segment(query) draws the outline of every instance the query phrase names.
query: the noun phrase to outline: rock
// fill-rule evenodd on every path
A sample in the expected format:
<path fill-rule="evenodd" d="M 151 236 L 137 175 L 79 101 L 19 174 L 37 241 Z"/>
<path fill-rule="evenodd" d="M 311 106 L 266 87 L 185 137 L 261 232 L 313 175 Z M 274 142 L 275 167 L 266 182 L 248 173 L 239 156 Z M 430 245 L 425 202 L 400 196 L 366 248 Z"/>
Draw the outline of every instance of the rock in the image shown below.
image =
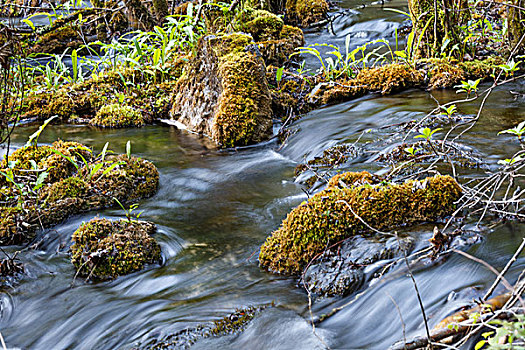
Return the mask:
<path fill-rule="evenodd" d="M 107 156 L 103 159 L 94 157 L 89 149 L 84 145 L 74 142 L 57 141 L 50 146 L 29 146 L 18 149 L 10 155 L 9 160 L 16 163 L 9 169 L 4 160 L 0 165 L 0 170 L 14 178 L 17 183 L 9 182 L 5 176 L 0 177 L 0 198 L 5 204 L 0 209 L 0 244 L 18 244 L 30 238 L 38 228 L 56 225 L 70 216 L 83 212 L 117 205 L 115 198 L 122 203 L 130 202 L 149 197 L 156 193 L 159 182 L 159 174 L 157 168 L 149 161 L 125 155 L 117 156 L 113 155 Z M 47 173 L 38 186 L 36 184 L 41 175 Z"/>
<path fill-rule="evenodd" d="M 347 295 L 357 290 L 363 282 L 365 277 L 363 271 L 365 267 L 383 259 L 390 259 L 402 253 L 397 237 L 370 239 L 359 236 L 355 236 L 344 242 L 341 245 L 327 251 L 316 261 L 312 263 L 305 274 L 305 281 L 309 289 L 317 295 L 326 296 Z M 406 251 L 410 251 L 413 244 L 413 239 L 409 236 L 401 239 L 403 247 Z"/>
<path fill-rule="evenodd" d="M 71 260 L 79 275 L 97 279 L 110 279 L 142 269 L 146 263 L 158 263 L 161 259 L 161 253 L 160 246 L 150 235 L 156 232 L 156 226 L 150 222 L 122 219 L 118 221 L 113 221 L 106 219 L 95 218 L 88 222 L 83 224 L 74 232 L 72 239 L 74 243 L 71 247 Z"/>
<path fill-rule="evenodd" d="M 129 106 L 115 103 L 101 107 L 94 118 L 90 120 L 89 124 L 95 126 L 110 128 L 137 127 L 145 126 L 144 117 L 137 111 Z"/>
<path fill-rule="evenodd" d="M 210 36 L 201 39 L 198 50 L 198 54 L 190 60 L 187 69 L 179 80 L 175 89 L 171 114 L 173 119 L 187 126 L 188 130 L 209 136 L 221 147 L 243 146 L 259 142 L 268 138 L 272 132 L 272 122 L 271 99 L 265 75 L 265 64 L 251 36 L 240 33 L 235 33 L 218 37 Z"/>
<path fill-rule="evenodd" d="M 397 226 L 435 220 L 450 214 L 455 210 L 454 202 L 461 196 L 461 188 L 451 176 L 434 176 L 421 181 L 408 181 L 402 184 L 387 183 L 367 172 L 350 172 L 334 176 L 329 182 L 328 187 L 294 209 L 283 222 L 280 228 L 271 234 L 261 248 L 259 259 L 261 266 L 277 273 L 298 274 L 314 257 L 323 252 L 328 245 L 369 230 L 361 221 L 378 230 L 389 230 Z"/>
<path fill-rule="evenodd" d="M 329 9 L 328 1 L 323 0 L 286 0 L 286 12 L 288 20 L 291 23 L 301 25 L 302 27 L 306 27 L 310 25 L 321 21 L 327 18 L 327 13 Z"/>

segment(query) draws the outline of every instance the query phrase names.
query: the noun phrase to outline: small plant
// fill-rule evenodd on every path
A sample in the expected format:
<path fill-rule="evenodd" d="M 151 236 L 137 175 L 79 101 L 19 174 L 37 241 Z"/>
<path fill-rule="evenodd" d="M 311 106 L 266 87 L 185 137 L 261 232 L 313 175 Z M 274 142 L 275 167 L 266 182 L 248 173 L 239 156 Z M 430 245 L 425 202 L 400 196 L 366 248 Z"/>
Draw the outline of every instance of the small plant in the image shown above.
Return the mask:
<path fill-rule="evenodd" d="M 279 88 L 280 86 L 280 82 L 281 82 L 284 70 L 284 67 L 281 67 L 277 69 L 276 74 L 277 87 Z"/>
<path fill-rule="evenodd" d="M 444 106 L 440 106 L 440 108 L 444 111 L 440 114 L 443 115 L 444 115 L 450 118 L 451 117 L 457 112 L 457 108 L 455 104 L 450 105 L 448 108 Z"/>
<path fill-rule="evenodd" d="M 431 130 L 431 129 L 427 127 L 425 128 L 418 129 L 420 134 L 415 136 L 414 138 L 422 138 L 429 142 L 431 141 L 434 134 L 439 131 L 443 129 L 442 128 L 438 128 Z"/>
<path fill-rule="evenodd" d="M 421 148 L 418 148 L 416 149 L 412 147 L 408 147 L 404 148 L 404 151 L 410 155 L 414 157 L 415 156 L 417 152 L 421 150 Z"/>
<path fill-rule="evenodd" d="M 44 121 L 44 122 L 39 128 L 36 132 L 31 135 L 30 136 L 25 146 L 27 147 L 30 146 L 38 147 L 38 139 L 48 124 L 53 120 L 59 116 L 56 115 L 51 117 Z"/>
<path fill-rule="evenodd" d="M 129 139 L 126 144 L 126 154 L 128 159 L 131 159 L 131 142 Z"/>
<path fill-rule="evenodd" d="M 481 335 L 485 339 L 478 342 L 475 346 L 475 350 L 484 349 L 523 349 L 524 347 L 519 345 L 525 340 L 525 315 L 515 314 L 516 319 L 512 321 L 502 320 L 494 320 L 488 323 L 493 326 L 497 326 L 495 330 L 486 332 Z"/>
<path fill-rule="evenodd" d="M 499 164 L 507 166 L 510 166 L 524 159 L 525 159 L 520 156 L 517 156 L 510 159 L 499 160 L 498 163 Z"/>
<path fill-rule="evenodd" d="M 455 88 L 461 88 L 456 91 L 456 93 L 466 92 L 468 97 L 472 92 L 476 93 L 478 89 L 478 84 L 480 83 L 481 79 L 481 78 L 475 81 L 471 80 L 461 82 L 461 85 L 456 85 Z"/>
<path fill-rule="evenodd" d="M 519 68 L 518 67 L 521 62 L 522 61 L 515 62 L 513 59 L 508 62 L 507 63 L 498 65 L 498 67 L 502 69 L 505 74 L 506 77 L 512 76 Z"/>
<path fill-rule="evenodd" d="M 132 215 L 133 211 L 135 211 L 139 206 L 139 204 L 137 203 L 130 205 L 127 209 L 117 198 L 113 198 L 119 205 L 125 213 L 126 219 L 127 217 L 128 222 L 138 221 L 139 218 L 143 211 L 139 212 L 138 214 Z"/>
<path fill-rule="evenodd" d="M 522 141 L 521 137 L 525 134 L 525 121 L 523 121 L 514 128 L 509 129 L 505 130 L 499 132 L 498 135 L 501 134 L 506 133 L 515 135 L 518 137 L 519 141 Z"/>

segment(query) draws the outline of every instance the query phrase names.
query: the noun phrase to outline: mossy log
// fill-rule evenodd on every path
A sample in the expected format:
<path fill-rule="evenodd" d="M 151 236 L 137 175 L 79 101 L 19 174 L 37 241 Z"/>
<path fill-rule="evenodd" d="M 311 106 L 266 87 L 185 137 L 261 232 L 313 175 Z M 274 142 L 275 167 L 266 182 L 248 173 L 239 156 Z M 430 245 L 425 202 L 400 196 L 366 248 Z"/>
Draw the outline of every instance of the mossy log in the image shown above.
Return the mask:
<path fill-rule="evenodd" d="M 78 275 L 100 280 L 111 279 L 140 270 L 148 263 L 156 263 L 161 261 L 161 251 L 159 245 L 151 235 L 156 232 L 156 226 L 150 222 L 122 219 L 118 221 L 113 221 L 106 219 L 97 218 L 82 224 L 73 234 L 72 238 L 73 244 L 71 248 L 71 261 L 76 268 Z"/>
<path fill-rule="evenodd" d="M 259 142 L 268 138 L 272 131 L 271 104 L 271 99 L 265 75 L 265 64 L 251 36 L 240 33 L 234 33 L 229 35 L 202 38 L 199 44 L 198 54 L 189 62 L 187 69 L 178 82 L 171 112 L 172 118 L 187 126 L 189 130 L 209 136 L 222 147 L 242 146 Z"/>
<path fill-rule="evenodd" d="M 330 244 L 366 231 L 367 227 L 357 216 L 373 228 L 380 230 L 390 230 L 397 226 L 435 220 L 450 214 L 455 208 L 455 201 L 461 196 L 461 189 L 454 179 L 449 176 L 441 176 L 429 177 L 422 181 L 409 181 L 403 184 L 384 183 L 366 171 L 359 173 L 346 173 L 337 175 L 330 180 L 328 187 L 291 211 L 278 230 L 274 231 L 262 246 L 259 258 L 261 266 L 277 273 L 292 274 L 300 273 L 307 264 Z"/>

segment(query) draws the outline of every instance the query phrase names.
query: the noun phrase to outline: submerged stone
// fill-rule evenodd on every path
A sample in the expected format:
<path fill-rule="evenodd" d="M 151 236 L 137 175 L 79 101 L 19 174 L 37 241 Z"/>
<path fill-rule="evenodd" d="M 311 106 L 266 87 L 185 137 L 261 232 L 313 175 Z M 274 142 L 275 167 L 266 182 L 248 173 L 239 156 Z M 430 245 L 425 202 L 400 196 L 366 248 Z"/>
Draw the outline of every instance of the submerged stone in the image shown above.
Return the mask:
<path fill-rule="evenodd" d="M 373 239 L 365 238 L 361 236 L 356 236 L 331 249 L 327 250 L 322 256 L 311 264 L 305 274 L 304 279 L 310 291 L 321 296 L 334 296 L 338 295 L 342 296 L 347 295 L 359 289 L 365 280 L 364 268 L 380 260 L 389 259 L 402 253 L 402 249 L 406 251 L 410 251 L 414 240 L 410 237 L 404 237 L 399 240 L 395 237 L 386 238 L 380 237 Z"/>
<path fill-rule="evenodd" d="M 237 33 L 217 37 L 209 36 L 200 41 L 198 53 L 188 64 L 188 68 L 178 82 L 171 112 L 173 119 L 184 125 L 191 131 L 209 136 L 222 147 L 244 146 L 266 140 L 272 133 L 272 122 L 271 99 L 265 75 L 265 67 L 264 62 L 257 47 L 249 35 Z"/>
<path fill-rule="evenodd" d="M 452 177 L 439 175 L 420 181 L 411 180 L 401 184 L 387 183 L 367 172 L 355 173 L 350 172 L 334 176 L 330 181 L 326 189 L 318 193 L 289 213 L 279 229 L 273 232 L 262 246 L 259 257 L 261 266 L 277 273 L 299 274 L 306 265 L 329 245 L 362 232 L 366 232 L 368 228 L 362 221 L 378 230 L 389 230 L 396 226 L 434 220 L 450 214 L 455 208 L 455 201 L 461 196 L 461 188 Z"/>
<path fill-rule="evenodd" d="M 88 222 L 81 225 L 74 233 L 72 237 L 73 244 L 71 248 L 71 260 L 79 275 L 95 279 L 109 279 L 128 274 L 142 269 L 146 263 L 158 263 L 161 259 L 160 245 L 150 236 L 156 232 L 156 226 L 150 222 L 122 219 L 118 221 L 113 221 L 106 219 L 95 218 Z"/>

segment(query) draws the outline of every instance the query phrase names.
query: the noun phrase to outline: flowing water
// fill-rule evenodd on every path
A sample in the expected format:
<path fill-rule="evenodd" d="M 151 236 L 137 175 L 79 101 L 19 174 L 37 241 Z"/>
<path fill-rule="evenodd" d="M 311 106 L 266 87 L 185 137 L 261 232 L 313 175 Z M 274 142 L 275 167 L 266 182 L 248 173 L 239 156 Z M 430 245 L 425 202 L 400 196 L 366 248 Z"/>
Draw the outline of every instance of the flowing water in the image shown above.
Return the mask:
<path fill-rule="evenodd" d="M 400 265 L 379 280 L 373 280 L 374 267 L 369 268 L 367 282 L 360 291 L 343 298 L 328 298 L 315 301 L 312 308 L 313 315 L 326 314 L 335 307 L 346 305 L 342 310 L 323 322 L 312 332 L 307 294 L 293 278 L 272 275 L 258 268 L 257 249 L 290 210 L 306 198 L 300 184 L 294 182 L 294 167 L 305 158 L 310 159 L 332 145 L 353 142 L 367 129 L 373 129 L 361 138 L 360 143 L 377 142 L 376 150 L 399 143 L 389 125 L 423 117 L 435 105 L 427 92 L 413 90 L 387 97 L 367 96 L 360 99 L 313 111 L 290 127 L 294 131 L 283 147 L 274 140 L 255 146 L 234 151 L 219 151 L 209 146 L 206 139 L 166 126 L 149 126 L 141 129 L 105 130 L 73 125 L 49 126 L 40 137 L 39 143 L 49 143 L 59 138 L 83 142 L 99 152 L 107 141 L 115 152 L 124 152 L 126 141 L 131 140 L 133 154 L 152 161 L 160 170 L 160 190 L 154 197 L 140 202 L 141 218 L 155 222 L 160 229 L 156 236 L 162 247 L 164 263 L 109 282 L 89 283 L 74 278 L 75 270 L 69 261 L 68 250 L 71 235 L 81 222 L 91 219 L 97 213 L 89 213 L 71 218 L 62 224 L 39 234 L 36 249 L 25 250 L 20 256 L 28 272 L 19 281 L 3 289 L 0 301 L 0 329 L 9 347 L 27 349 L 126 349 L 150 343 L 153 339 L 223 317 L 238 308 L 275 303 L 257 315 L 241 334 L 201 339 L 194 346 L 199 349 L 316 349 L 328 346 L 339 349 L 384 349 L 404 336 L 423 335 L 424 326 L 413 285 Z M 441 263 L 421 265 L 414 272 L 431 327 L 464 304 L 483 294 L 495 278 L 485 267 L 456 254 Z M 512 155 L 520 146 L 509 136 L 496 136 L 497 132 L 512 126 L 525 119 L 525 99 L 511 96 L 507 87 L 491 96 L 479 123 L 462 141 L 483 155 L 490 167 L 495 167 L 498 160 Z M 354 9 L 336 22 L 336 36 L 324 28 L 308 33 L 307 42 L 342 40 L 348 32 L 367 39 L 390 35 L 403 19 L 398 13 L 380 11 L 380 4 L 358 9 L 358 2 L 346 1 L 341 6 Z M 483 233 L 483 240 L 467 248 L 469 252 L 501 270 L 525 235 L 525 226 L 508 222 Z M 375 153 L 367 153 L 345 164 L 345 169 L 380 171 L 381 167 L 373 162 Z M 417 239 L 416 250 L 426 245 L 433 226 L 423 225 L 408 230 Z M 13 141 L 20 147 L 37 127 L 26 127 L 18 130 Z M 511 284 L 525 267 L 525 259 L 522 255 L 507 274 Z M 123 210 L 105 210 L 97 215 L 113 218 L 123 217 Z M 441 102 L 456 97 L 451 91 L 433 93 Z M 478 106 L 474 104 L 459 107 L 463 113 L 475 113 Z M 474 177 L 483 171 L 461 169 Z M 403 8 L 400 2 L 388 3 L 389 7 Z M 511 90 L 523 91 L 523 86 L 514 85 Z M 6 250 L 11 253 L 21 247 L 11 247 Z"/>

